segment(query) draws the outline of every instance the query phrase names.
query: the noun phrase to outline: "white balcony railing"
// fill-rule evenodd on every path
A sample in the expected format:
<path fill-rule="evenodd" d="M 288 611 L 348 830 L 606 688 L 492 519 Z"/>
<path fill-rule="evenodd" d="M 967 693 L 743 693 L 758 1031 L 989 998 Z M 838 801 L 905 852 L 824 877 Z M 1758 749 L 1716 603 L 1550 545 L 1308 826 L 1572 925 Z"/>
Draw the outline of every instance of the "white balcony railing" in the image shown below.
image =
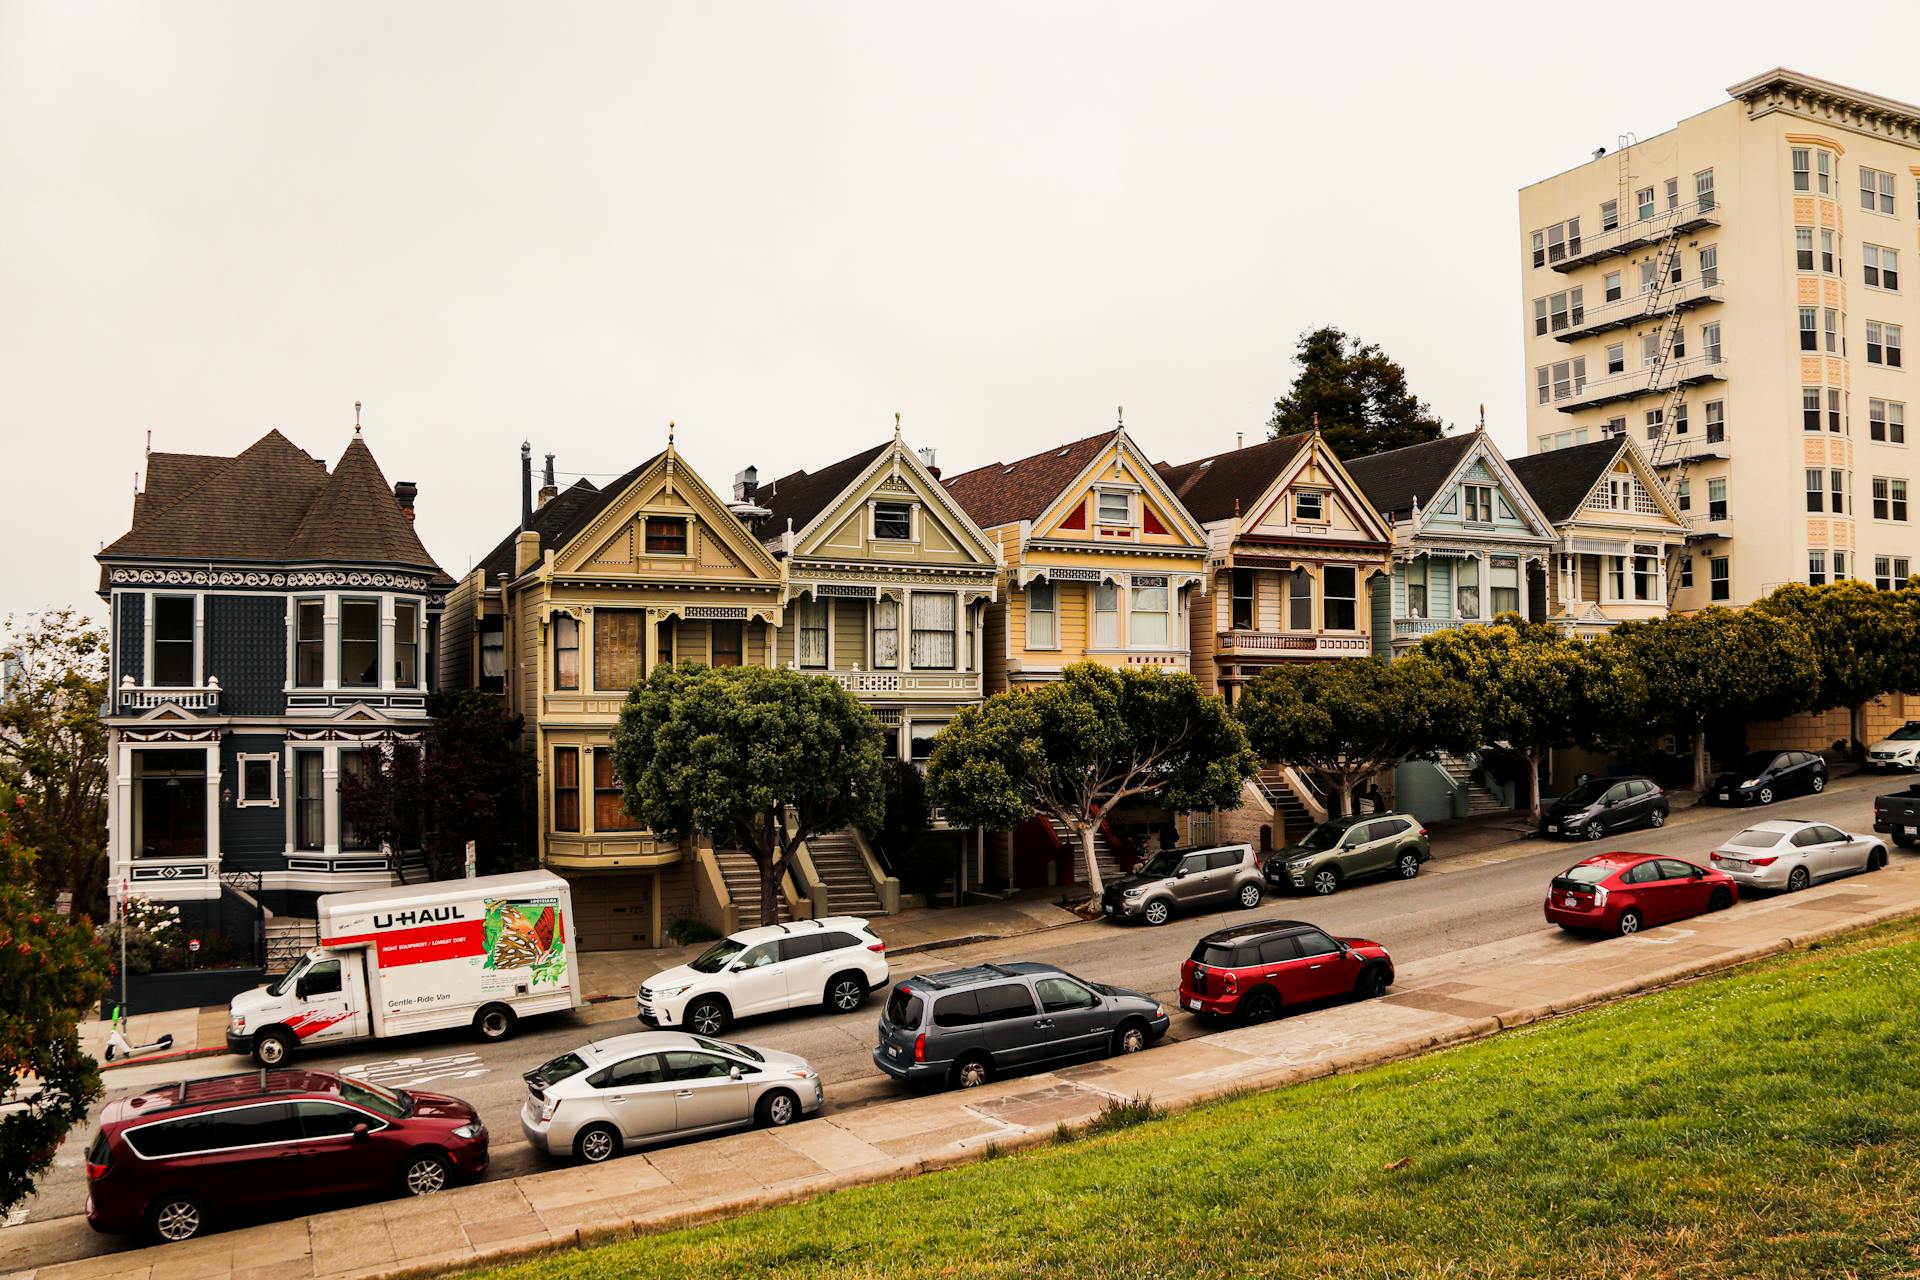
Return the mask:
<path fill-rule="evenodd" d="M 1717 274 L 1710 282 L 1697 276 L 1662 290 L 1631 294 L 1614 301 L 1582 308 L 1577 318 L 1570 318 L 1562 327 L 1550 330 L 1550 335 L 1560 342 L 1570 342 L 1582 337 L 1618 328 L 1632 327 L 1644 321 L 1666 315 L 1676 309 L 1687 309 L 1704 304 L 1725 301 L 1723 278 Z"/>
<path fill-rule="evenodd" d="M 924 671 L 831 671 L 827 673 L 846 690 L 857 695 L 938 696 L 953 697 L 979 697 L 982 688 L 980 672 Z"/>
<path fill-rule="evenodd" d="M 150 710 L 170 703 L 185 710 L 212 711 L 218 710 L 222 690 L 217 677 L 209 677 L 205 687 L 137 686 L 131 677 L 125 677 L 117 691 L 116 709 L 121 712 Z"/>
<path fill-rule="evenodd" d="M 1726 378 L 1726 362 L 1723 356 L 1709 353 L 1671 362 L 1658 371 L 1644 367 L 1577 385 L 1569 395 L 1553 400 L 1554 407 L 1562 412 L 1571 412 L 1611 402 L 1667 393 L 1676 386 Z"/>
<path fill-rule="evenodd" d="M 1218 646 L 1221 656 L 1268 655 L 1347 657 L 1368 655 L 1371 651 L 1371 640 L 1364 636 L 1333 636 L 1313 634 L 1290 634 L 1241 629 L 1219 632 Z"/>
<path fill-rule="evenodd" d="M 1670 235 L 1719 224 L 1722 205 L 1710 194 L 1707 198 L 1659 211 L 1650 217 L 1630 222 L 1586 236 L 1578 249 L 1547 263 L 1554 271 L 1564 272 L 1653 243 Z"/>

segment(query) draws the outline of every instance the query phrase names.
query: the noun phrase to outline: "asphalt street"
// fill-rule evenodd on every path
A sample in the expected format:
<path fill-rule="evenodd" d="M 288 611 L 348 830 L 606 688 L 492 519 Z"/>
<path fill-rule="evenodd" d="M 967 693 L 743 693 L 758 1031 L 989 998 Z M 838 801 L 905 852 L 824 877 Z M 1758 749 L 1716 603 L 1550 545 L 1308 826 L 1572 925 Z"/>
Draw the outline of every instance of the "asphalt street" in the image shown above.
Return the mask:
<path fill-rule="evenodd" d="M 1666 829 L 1631 832 L 1596 844 L 1520 840 L 1480 853 L 1430 862 L 1417 879 L 1355 883 L 1331 897 L 1271 896 L 1253 913 L 1234 908 L 1177 918 L 1164 928 L 1091 921 L 1006 940 L 896 958 L 893 979 L 985 960 L 1029 960 L 1055 964 L 1090 979 L 1146 992 L 1173 1006 L 1180 964 L 1201 935 L 1241 919 L 1302 918 L 1338 935 L 1379 940 L 1400 964 L 1544 929 L 1541 903 L 1550 876 L 1587 855 L 1609 847 L 1670 854 L 1702 860 L 1716 843 L 1761 817 L 1817 818 L 1851 831 L 1871 831 L 1873 795 L 1901 786 L 1884 778 L 1840 779 L 1826 794 L 1783 801 L 1764 811 L 1701 808 L 1678 813 Z M 510 1041 L 484 1046 L 465 1033 L 452 1032 L 309 1052 L 295 1060 L 302 1065 L 366 1077 L 391 1085 L 453 1093 L 476 1105 L 493 1132 L 493 1177 L 508 1177 L 550 1166 L 521 1136 L 517 1117 L 526 1091 L 520 1073 L 580 1043 L 640 1029 L 629 999 L 527 1022 Z M 829 1108 L 868 1105 L 900 1092 L 871 1063 L 876 1000 L 853 1014 L 833 1016 L 812 1009 L 742 1022 L 728 1037 L 804 1056 L 827 1081 Z M 41 1192 L 6 1225 L 79 1215 L 86 1191 L 82 1153 L 91 1124 L 67 1141 Z M 177 1063 L 134 1066 L 107 1073 L 108 1100 L 159 1082 L 221 1074 L 251 1065 L 241 1058 L 217 1056 Z M 1207 1034 L 1214 1028 L 1176 1011 L 1171 1035 L 1179 1040 Z M 86 1248 L 89 1253 L 118 1247 L 102 1239 Z"/>

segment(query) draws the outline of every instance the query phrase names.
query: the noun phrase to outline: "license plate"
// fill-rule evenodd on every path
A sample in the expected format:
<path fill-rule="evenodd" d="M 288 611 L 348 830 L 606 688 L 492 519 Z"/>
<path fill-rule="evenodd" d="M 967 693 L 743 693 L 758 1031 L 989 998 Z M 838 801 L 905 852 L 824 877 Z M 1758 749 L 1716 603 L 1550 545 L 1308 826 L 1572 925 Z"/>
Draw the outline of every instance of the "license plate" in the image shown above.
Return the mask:
<path fill-rule="evenodd" d="M 887 1051 L 889 1056 L 897 1058 L 901 1055 L 901 1048 L 896 1045 L 889 1045 Z"/>
<path fill-rule="evenodd" d="M 1730 799 L 1730 793 L 1725 791 L 1718 793 L 1718 799 L 1725 801 Z"/>
<path fill-rule="evenodd" d="M 1187 1002 L 1188 1009 L 1198 1011 L 1202 1009 L 1203 1003 L 1200 999 L 1194 998 L 1190 998 Z"/>
<path fill-rule="evenodd" d="M 1579 905 L 1578 900 L 1572 896 L 1567 896 L 1564 900 L 1564 905 L 1570 908 L 1577 908 Z"/>
<path fill-rule="evenodd" d="M 1908 825 L 1903 828 L 1903 834 L 1910 835 L 1920 835 L 1920 826 Z"/>
<path fill-rule="evenodd" d="M 1547 832 L 1551 834 L 1558 833 L 1560 829 L 1559 824 L 1549 823 L 1546 828 Z"/>
<path fill-rule="evenodd" d="M 1103 905 L 1102 909 L 1104 913 L 1110 915 L 1117 914 L 1117 908 L 1111 905 Z"/>

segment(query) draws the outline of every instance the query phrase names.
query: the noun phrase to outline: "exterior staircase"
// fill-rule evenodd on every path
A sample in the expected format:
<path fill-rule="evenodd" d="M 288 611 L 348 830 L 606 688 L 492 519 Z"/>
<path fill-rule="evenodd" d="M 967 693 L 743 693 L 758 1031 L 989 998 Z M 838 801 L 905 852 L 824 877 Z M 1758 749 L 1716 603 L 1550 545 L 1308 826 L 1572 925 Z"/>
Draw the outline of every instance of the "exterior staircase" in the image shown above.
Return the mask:
<path fill-rule="evenodd" d="M 1471 761 L 1455 755 L 1443 754 L 1434 762 L 1457 783 L 1465 788 L 1467 799 L 1467 817 L 1503 812 L 1510 809 L 1498 796 L 1472 779 L 1474 765 Z"/>
<path fill-rule="evenodd" d="M 843 831 L 815 837 L 806 843 L 820 886 L 826 888 L 828 909 L 831 914 L 873 917 L 886 914 L 877 886 L 873 882 L 854 836 L 850 832 Z"/>
<path fill-rule="evenodd" d="M 775 902 L 776 920 L 770 921 L 762 919 L 759 869 L 752 856 L 742 850 L 716 848 L 712 851 L 722 876 L 729 899 L 736 908 L 740 929 L 759 927 L 768 923 L 783 923 L 793 918 L 784 895 L 777 893 Z"/>
<path fill-rule="evenodd" d="M 395 855 L 394 868 L 397 881 L 403 885 L 423 883 L 429 882 L 432 878 L 431 868 L 424 851 L 419 849 L 400 852 Z"/>
<path fill-rule="evenodd" d="M 265 971 L 271 975 L 285 974 L 306 952 L 318 945 L 318 919 L 283 915 L 275 915 L 264 921 Z"/>
<path fill-rule="evenodd" d="M 1088 882 L 1083 862 L 1079 837 L 1064 823 L 1049 815 L 1043 815 L 1056 837 L 1070 852 L 1073 871 L 1073 882 L 1084 884 Z M 1094 846 L 1095 858 L 1104 884 L 1112 884 L 1123 876 L 1119 861 L 1103 831 L 1096 827 L 1094 831 Z"/>
<path fill-rule="evenodd" d="M 1274 832 L 1274 846 L 1279 848 L 1298 841 L 1314 825 L 1314 820 L 1278 765 L 1266 765 L 1255 776 L 1255 783 L 1280 819 L 1280 829 Z"/>

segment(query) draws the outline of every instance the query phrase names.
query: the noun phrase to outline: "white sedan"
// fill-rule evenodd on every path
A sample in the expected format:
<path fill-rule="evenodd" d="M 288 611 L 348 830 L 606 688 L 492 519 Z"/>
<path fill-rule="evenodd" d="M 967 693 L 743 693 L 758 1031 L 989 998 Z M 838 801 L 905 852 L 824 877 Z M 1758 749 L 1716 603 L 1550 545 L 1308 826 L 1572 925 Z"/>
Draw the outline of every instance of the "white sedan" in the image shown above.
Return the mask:
<path fill-rule="evenodd" d="M 1822 880 L 1854 872 L 1876 870 L 1888 863 L 1888 850 L 1876 836 L 1851 834 L 1825 823 L 1771 819 L 1754 825 L 1729 838 L 1711 853 L 1711 866 L 1731 876 L 1741 887 L 1796 891 Z"/>

